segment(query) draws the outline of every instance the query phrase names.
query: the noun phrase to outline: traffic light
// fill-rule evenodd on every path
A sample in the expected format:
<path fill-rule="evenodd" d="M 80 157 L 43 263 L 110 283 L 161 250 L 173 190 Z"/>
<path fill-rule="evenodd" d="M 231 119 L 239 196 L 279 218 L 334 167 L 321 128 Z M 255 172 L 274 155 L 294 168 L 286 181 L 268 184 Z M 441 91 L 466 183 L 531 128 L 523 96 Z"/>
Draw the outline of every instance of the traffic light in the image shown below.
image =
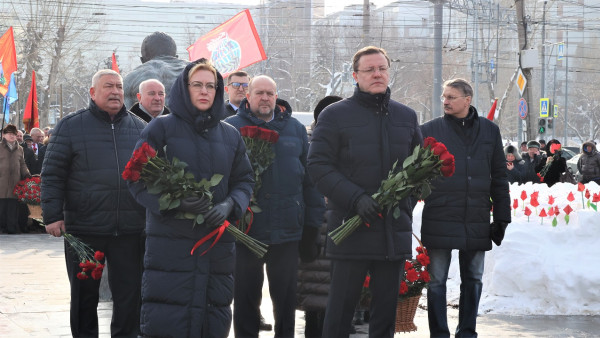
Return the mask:
<path fill-rule="evenodd" d="M 541 117 L 538 121 L 539 129 L 539 133 L 541 134 L 545 133 L 546 129 L 546 119 L 542 118 Z"/>
<path fill-rule="evenodd" d="M 549 118 L 547 122 L 547 128 L 549 129 L 553 129 L 553 118 Z"/>

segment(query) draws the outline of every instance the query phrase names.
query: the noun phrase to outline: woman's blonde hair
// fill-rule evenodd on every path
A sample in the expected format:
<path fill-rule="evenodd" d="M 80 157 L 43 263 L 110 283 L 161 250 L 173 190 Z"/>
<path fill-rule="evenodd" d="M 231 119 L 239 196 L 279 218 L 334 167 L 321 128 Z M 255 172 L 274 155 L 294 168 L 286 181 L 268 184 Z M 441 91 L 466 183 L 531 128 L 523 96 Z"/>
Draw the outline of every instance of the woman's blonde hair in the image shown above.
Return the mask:
<path fill-rule="evenodd" d="M 207 63 L 199 63 L 194 66 L 189 70 L 188 75 L 188 82 L 194 73 L 200 70 L 204 70 L 212 72 L 215 78 L 215 82 L 217 82 L 217 71 L 211 63 L 208 60 Z"/>

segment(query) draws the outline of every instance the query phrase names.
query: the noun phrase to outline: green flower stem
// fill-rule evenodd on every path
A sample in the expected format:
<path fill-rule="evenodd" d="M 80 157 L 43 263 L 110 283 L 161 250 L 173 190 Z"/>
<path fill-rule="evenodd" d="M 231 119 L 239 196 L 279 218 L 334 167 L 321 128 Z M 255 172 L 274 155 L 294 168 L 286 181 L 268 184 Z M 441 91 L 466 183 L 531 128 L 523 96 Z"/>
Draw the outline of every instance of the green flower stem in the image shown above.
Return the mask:
<path fill-rule="evenodd" d="M 238 241 L 245 245 L 245 246 L 259 258 L 262 258 L 266 253 L 269 246 L 245 234 L 233 225 L 231 225 L 226 228 L 233 237 Z"/>

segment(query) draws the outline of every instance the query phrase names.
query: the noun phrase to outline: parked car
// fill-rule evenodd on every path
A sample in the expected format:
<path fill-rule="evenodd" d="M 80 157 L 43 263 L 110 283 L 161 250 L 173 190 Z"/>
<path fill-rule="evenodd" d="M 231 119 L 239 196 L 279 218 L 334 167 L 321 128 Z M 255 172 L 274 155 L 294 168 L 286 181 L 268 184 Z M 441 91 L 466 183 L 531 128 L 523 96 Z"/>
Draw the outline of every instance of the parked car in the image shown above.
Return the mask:
<path fill-rule="evenodd" d="M 579 151 L 576 152 L 569 148 L 576 148 L 574 147 L 565 147 L 563 148 L 562 149 L 562 154 L 561 156 L 567 160 L 567 161 L 575 156 L 579 154 Z"/>
<path fill-rule="evenodd" d="M 567 170 L 570 170 L 574 177 L 575 177 L 576 181 L 579 181 L 581 176 L 578 170 L 577 165 L 579 159 L 581 155 L 582 154 L 578 154 L 574 156 L 567 160 Z"/>

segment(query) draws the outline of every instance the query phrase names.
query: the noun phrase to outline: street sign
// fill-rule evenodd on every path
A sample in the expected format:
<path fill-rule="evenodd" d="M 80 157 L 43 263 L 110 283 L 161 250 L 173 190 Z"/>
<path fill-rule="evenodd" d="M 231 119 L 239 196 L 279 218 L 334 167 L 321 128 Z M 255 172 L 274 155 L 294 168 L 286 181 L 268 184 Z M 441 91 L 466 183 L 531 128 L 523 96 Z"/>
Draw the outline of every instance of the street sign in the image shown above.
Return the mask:
<path fill-rule="evenodd" d="M 563 44 L 562 42 L 558 44 L 557 60 L 562 60 L 564 57 L 564 42 Z"/>
<path fill-rule="evenodd" d="M 519 89 L 520 94 L 522 97 L 527 81 L 523 73 L 522 72 L 521 68 L 519 68 L 517 76 L 516 83 Z"/>
<path fill-rule="evenodd" d="M 519 100 L 518 109 L 519 115 L 522 120 L 523 120 L 526 118 L 528 111 L 528 107 L 526 102 L 524 98 L 522 98 Z"/>
<path fill-rule="evenodd" d="M 549 116 L 549 98 L 541 98 L 540 101 L 540 117 L 544 118 Z"/>
<path fill-rule="evenodd" d="M 556 118 L 558 117 L 558 112 L 559 106 L 555 104 L 554 106 L 553 104 L 553 117 Z"/>

